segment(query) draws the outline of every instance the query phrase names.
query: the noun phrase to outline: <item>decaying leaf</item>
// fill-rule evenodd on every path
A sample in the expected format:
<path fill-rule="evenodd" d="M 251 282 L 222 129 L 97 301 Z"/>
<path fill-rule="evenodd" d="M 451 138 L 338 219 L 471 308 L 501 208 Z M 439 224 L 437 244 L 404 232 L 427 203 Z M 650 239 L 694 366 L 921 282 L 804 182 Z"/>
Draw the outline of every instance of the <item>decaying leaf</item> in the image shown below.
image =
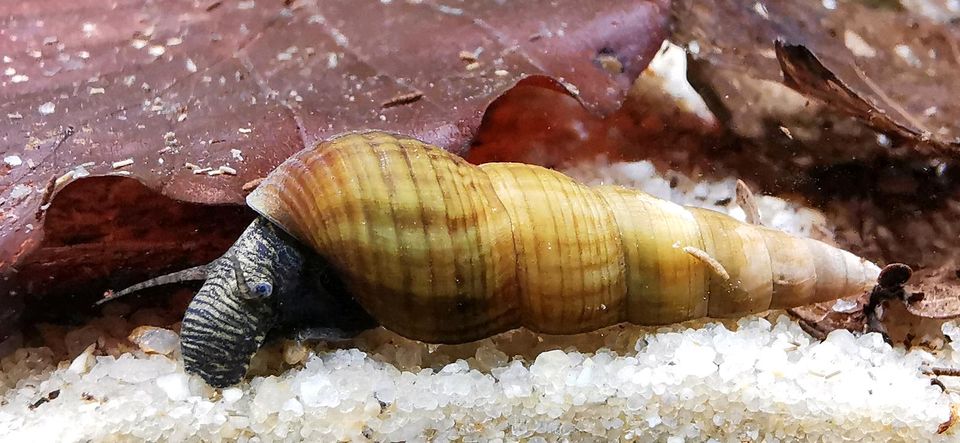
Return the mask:
<path fill-rule="evenodd" d="M 0 46 L 5 72 L 0 81 L 0 150 L 7 159 L 0 169 L 0 339 L 14 324 L 16 304 L 42 289 L 47 295 L 97 293 L 109 285 L 163 269 L 201 262 L 219 254 L 251 216 L 244 210 L 209 205 L 241 204 L 245 184 L 253 183 L 294 152 L 319 139 L 344 131 L 380 129 L 406 133 L 462 153 L 469 145 L 489 103 L 519 83 L 570 96 L 581 107 L 602 115 L 618 109 L 626 90 L 661 45 L 668 19 L 668 0 L 612 1 L 598 5 L 575 1 L 493 2 L 259 0 L 242 2 L 136 1 L 118 3 L 81 0 L 70 2 L 4 2 L 0 7 Z"/>
<path fill-rule="evenodd" d="M 716 169 L 702 162 L 699 153 L 715 145 L 722 132 L 715 118 L 683 76 L 686 60 L 681 48 L 666 42 L 651 63 L 636 80 L 620 110 L 602 118 L 579 105 L 573 97 L 553 93 L 546 89 L 520 85 L 497 99 L 488 109 L 467 158 L 472 162 L 507 161 L 537 164 L 542 166 L 559 168 L 585 160 L 591 160 L 600 155 L 610 160 L 649 160 L 665 168 L 689 170 L 691 175 L 700 175 L 698 171 L 710 174 Z"/>
<path fill-rule="evenodd" d="M 943 434 L 951 430 L 957 423 L 960 419 L 960 411 L 957 410 L 960 409 L 960 405 L 955 404 L 951 404 L 951 407 L 949 419 L 945 422 L 939 425 L 937 430 L 937 434 Z"/>
<path fill-rule="evenodd" d="M 691 61 L 691 80 L 724 123 L 731 139 L 724 149 L 711 152 L 714 161 L 753 179 L 764 192 L 801 194 L 808 202 L 821 206 L 835 230 L 838 244 L 879 262 L 903 261 L 920 270 L 909 289 L 922 294 L 907 304 L 890 301 L 884 311 L 891 334 L 915 342 L 929 333 L 940 337 L 939 324 L 955 315 L 960 298 L 960 280 L 932 276 L 933 270 L 948 268 L 960 258 L 960 230 L 954 222 L 960 213 L 960 186 L 956 165 L 960 109 L 953 98 L 960 93 L 960 79 L 954 74 L 960 61 L 957 28 L 941 17 L 931 18 L 897 2 L 744 2 L 714 0 L 673 2 L 676 25 L 674 40 L 687 48 Z M 862 331 L 864 299 L 828 303 L 794 310 L 813 330 L 828 331 L 840 327 Z"/>
<path fill-rule="evenodd" d="M 929 133 L 923 135 L 912 129 L 899 124 L 853 91 L 822 64 L 818 58 L 808 49 L 802 45 L 791 45 L 778 40 L 775 44 L 777 58 L 780 63 L 786 85 L 808 96 L 819 99 L 833 108 L 857 117 L 885 133 L 896 134 L 905 138 L 931 137 Z M 902 111 L 901 115 L 916 126 L 921 125 L 908 113 Z"/>
<path fill-rule="evenodd" d="M 905 307 L 911 314 L 925 318 L 938 319 L 951 319 L 960 317 L 960 277 L 957 266 L 950 265 L 935 269 L 924 270 L 913 279 L 914 283 L 907 286 Z"/>
<path fill-rule="evenodd" d="M 792 45 L 776 41 L 776 51 L 784 76 L 784 83 L 806 95 L 819 99 L 835 109 L 860 119 L 879 131 L 904 139 L 920 142 L 916 145 L 932 154 L 947 155 L 955 153 L 956 141 L 946 142 L 937 137 L 916 117 L 882 91 L 877 84 L 857 68 L 857 74 L 886 105 L 896 113 L 893 117 L 854 91 L 821 63 L 814 53 L 802 45 Z"/>
<path fill-rule="evenodd" d="M 838 111 L 857 117 L 878 130 L 903 138 L 925 154 L 958 154 L 960 105 L 952 98 L 960 94 L 960 79 L 954 74 L 960 59 L 959 34 L 955 27 L 895 8 L 878 7 L 859 1 L 822 3 L 818 2 L 743 2 L 727 0 L 673 2 L 678 24 L 677 38 L 688 46 L 694 45 L 693 57 L 723 68 L 749 73 L 753 78 L 772 81 L 781 80 L 781 67 L 786 84 L 805 94 L 823 101 Z"/>

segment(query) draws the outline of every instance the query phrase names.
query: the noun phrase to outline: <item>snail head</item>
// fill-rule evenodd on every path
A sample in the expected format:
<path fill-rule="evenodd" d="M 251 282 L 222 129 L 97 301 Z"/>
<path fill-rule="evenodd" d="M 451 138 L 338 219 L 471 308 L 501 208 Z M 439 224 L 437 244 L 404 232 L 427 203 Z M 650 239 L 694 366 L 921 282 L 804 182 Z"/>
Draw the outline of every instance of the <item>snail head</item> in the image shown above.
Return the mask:
<path fill-rule="evenodd" d="M 264 219 L 257 219 L 248 227 L 237 241 L 224 255 L 209 265 L 206 280 L 187 308 L 181 326 L 181 347 L 186 370 L 199 375 L 213 386 L 221 387 L 235 384 L 245 375 L 251 359 L 277 322 L 279 307 L 284 293 L 295 291 L 299 283 L 298 278 L 303 262 L 302 254 L 288 238 Z"/>
<path fill-rule="evenodd" d="M 299 288 L 300 271 L 303 266 L 304 255 L 292 239 L 263 218 L 258 218 L 250 225 L 224 255 L 208 264 L 154 278 L 109 295 L 98 302 L 100 304 L 150 287 L 193 280 L 205 281 L 186 309 L 180 331 L 181 349 L 186 371 L 199 375 L 212 386 L 221 387 L 232 385 L 244 377 L 252 357 L 263 343 L 268 333 L 275 327 L 282 306 Z"/>

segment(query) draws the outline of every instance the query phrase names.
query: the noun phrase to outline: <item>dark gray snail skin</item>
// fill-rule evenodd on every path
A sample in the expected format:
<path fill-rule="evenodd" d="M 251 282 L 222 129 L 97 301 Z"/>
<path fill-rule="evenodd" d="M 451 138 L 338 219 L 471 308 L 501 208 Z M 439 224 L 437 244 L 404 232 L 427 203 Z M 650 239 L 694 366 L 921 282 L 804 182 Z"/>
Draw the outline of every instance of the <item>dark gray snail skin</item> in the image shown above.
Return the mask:
<path fill-rule="evenodd" d="M 235 384 L 244 377 L 252 357 L 270 335 L 285 336 L 304 331 L 317 331 L 321 334 L 340 338 L 350 336 L 375 326 L 376 322 L 357 305 L 320 258 L 300 245 L 291 237 L 259 216 L 222 257 L 207 265 L 205 282 L 186 309 L 181 328 L 181 347 L 186 371 L 200 376 L 212 386 L 223 387 Z"/>

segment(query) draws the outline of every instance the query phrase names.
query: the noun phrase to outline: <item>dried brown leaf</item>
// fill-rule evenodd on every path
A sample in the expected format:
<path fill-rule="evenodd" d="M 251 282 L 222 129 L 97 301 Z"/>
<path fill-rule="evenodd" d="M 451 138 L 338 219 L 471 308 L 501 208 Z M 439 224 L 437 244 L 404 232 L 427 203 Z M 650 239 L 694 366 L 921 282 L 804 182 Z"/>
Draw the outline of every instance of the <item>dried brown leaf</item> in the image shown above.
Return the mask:
<path fill-rule="evenodd" d="M 830 10 L 818 2 L 763 2 L 763 8 L 756 8 L 760 3 L 726 0 L 674 1 L 674 11 L 678 24 L 675 38 L 688 45 L 696 44 L 695 59 L 724 69 L 739 71 L 759 80 L 780 81 L 782 72 L 785 83 L 803 93 L 823 101 L 835 109 L 858 118 L 877 129 L 908 140 L 922 153 L 958 155 L 960 107 L 953 98 L 960 94 L 960 79 L 954 74 L 960 58 L 957 42 L 960 34 L 955 27 L 912 14 L 899 8 L 875 8 L 860 2 L 839 2 Z"/>

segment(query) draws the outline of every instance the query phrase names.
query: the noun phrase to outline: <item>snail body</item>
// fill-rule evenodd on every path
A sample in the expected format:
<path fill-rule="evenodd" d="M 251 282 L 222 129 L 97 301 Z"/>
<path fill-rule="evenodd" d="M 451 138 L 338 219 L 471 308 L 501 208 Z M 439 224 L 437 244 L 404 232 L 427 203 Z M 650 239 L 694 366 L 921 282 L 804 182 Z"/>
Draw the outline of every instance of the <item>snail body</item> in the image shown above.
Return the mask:
<path fill-rule="evenodd" d="M 334 299 L 351 299 L 382 326 L 406 337 L 432 343 L 463 343 L 522 326 L 544 333 L 572 334 L 624 322 L 646 325 L 667 324 L 706 316 L 731 317 L 777 308 L 794 307 L 856 294 L 874 285 L 880 269 L 875 264 L 824 243 L 741 222 L 718 212 L 679 206 L 635 190 L 612 186 L 587 187 L 556 171 L 517 163 L 472 164 L 439 148 L 391 134 L 372 132 L 342 136 L 296 154 L 277 168 L 247 197 L 247 204 L 261 215 L 223 258 L 210 265 L 206 282 L 189 307 L 183 322 L 182 344 L 186 368 L 218 386 L 233 384 L 242 377 L 250 357 L 277 321 L 279 306 L 323 305 Z M 342 282 L 342 290 L 328 291 L 324 284 L 310 286 L 300 265 L 316 255 Z M 289 295 L 304 287 L 326 290 L 323 302 L 305 296 L 293 303 Z M 343 317 L 331 311 L 323 323 Z"/>

